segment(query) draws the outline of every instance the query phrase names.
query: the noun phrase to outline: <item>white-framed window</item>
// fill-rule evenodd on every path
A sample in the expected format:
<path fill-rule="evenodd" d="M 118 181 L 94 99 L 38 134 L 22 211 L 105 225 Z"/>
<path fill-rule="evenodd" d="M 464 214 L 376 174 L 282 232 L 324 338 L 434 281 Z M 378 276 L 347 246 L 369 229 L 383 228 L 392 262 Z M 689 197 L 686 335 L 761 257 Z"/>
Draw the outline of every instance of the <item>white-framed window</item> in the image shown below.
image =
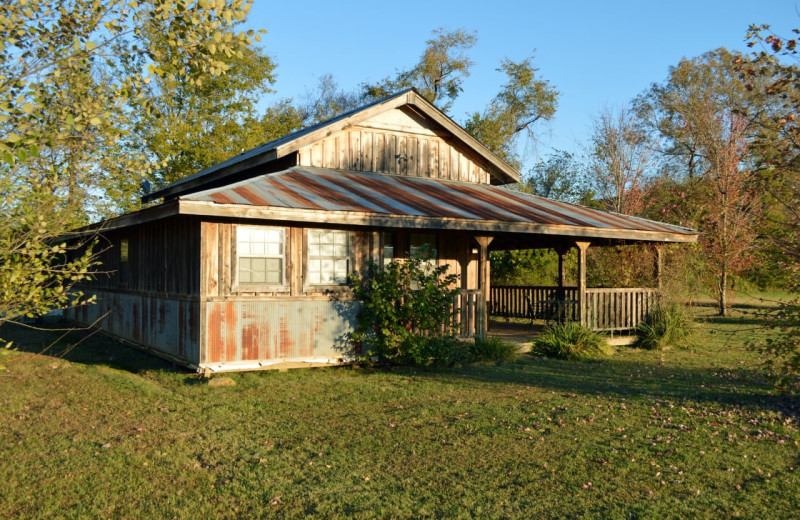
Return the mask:
<path fill-rule="evenodd" d="M 236 246 L 238 285 L 245 286 L 285 286 L 285 232 L 283 228 L 252 226 L 236 226 Z"/>
<path fill-rule="evenodd" d="M 346 231 L 326 230 L 312 230 L 308 230 L 307 273 L 307 284 L 312 285 L 346 285 L 351 263 L 351 233 Z"/>
<path fill-rule="evenodd" d="M 382 250 L 382 264 L 384 267 L 388 265 L 394 261 L 395 257 L 394 234 L 393 232 L 382 232 L 381 236 Z"/>
<path fill-rule="evenodd" d="M 432 267 L 436 266 L 438 258 L 438 250 L 437 235 L 433 233 L 410 233 L 409 238 L 409 253 L 411 257 L 421 257 L 425 259 L 427 264 Z"/>

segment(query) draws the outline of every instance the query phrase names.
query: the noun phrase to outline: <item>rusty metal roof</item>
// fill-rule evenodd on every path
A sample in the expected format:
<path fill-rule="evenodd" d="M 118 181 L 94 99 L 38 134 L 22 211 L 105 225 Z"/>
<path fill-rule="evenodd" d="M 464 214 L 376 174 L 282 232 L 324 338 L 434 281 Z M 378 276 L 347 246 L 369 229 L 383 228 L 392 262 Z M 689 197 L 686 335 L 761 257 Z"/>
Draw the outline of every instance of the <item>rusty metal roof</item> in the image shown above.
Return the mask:
<path fill-rule="evenodd" d="M 428 219 L 443 219 L 465 223 L 478 221 L 510 224 L 509 232 L 524 229 L 513 224 L 535 225 L 524 227 L 532 232 L 546 228 L 557 228 L 561 234 L 571 235 L 570 229 L 595 230 L 590 236 L 613 236 L 602 231 L 620 230 L 634 232 L 631 238 L 671 241 L 693 241 L 699 232 L 687 228 L 547 199 L 497 186 L 446 180 L 337 170 L 300 166 L 280 172 L 264 175 L 226 186 L 182 196 L 178 200 L 212 204 L 226 207 L 239 206 L 294 210 L 310 210 L 330 215 L 329 222 L 336 222 L 335 214 L 379 215 L 386 217 L 416 217 L 421 223 Z M 635 232 L 643 232 L 651 237 L 637 237 Z M 664 238 L 658 238 L 657 234 L 666 234 Z M 380 221 L 390 223 L 390 218 Z"/>

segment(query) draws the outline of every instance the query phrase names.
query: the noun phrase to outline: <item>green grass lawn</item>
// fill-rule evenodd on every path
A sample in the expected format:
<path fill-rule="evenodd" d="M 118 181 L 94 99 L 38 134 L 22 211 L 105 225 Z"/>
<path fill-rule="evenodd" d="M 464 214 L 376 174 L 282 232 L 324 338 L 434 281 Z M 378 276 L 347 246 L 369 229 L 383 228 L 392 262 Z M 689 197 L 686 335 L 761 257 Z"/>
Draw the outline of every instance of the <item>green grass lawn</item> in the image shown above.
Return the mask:
<path fill-rule="evenodd" d="M 761 374 L 757 357 L 743 346 L 746 339 L 759 332 L 753 320 L 719 319 L 705 317 L 692 348 L 641 352 L 622 346 L 607 360 L 573 363 L 522 356 L 518 361 L 445 370 L 331 368 L 236 374 L 236 386 L 210 386 L 195 375 L 95 335 L 59 358 L 35 354 L 57 337 L 52 333 L 2 328 L 0 336 L 15 340 L 26 350 L 0 355 L 2 404 L 0 411 L 0 516 L 11 518 L 425 518 L 796 518 L 800 507 L 798 402 L 777 393 Z M 80 336 L 74 333 L 48 351 L 55 355 Z"/>

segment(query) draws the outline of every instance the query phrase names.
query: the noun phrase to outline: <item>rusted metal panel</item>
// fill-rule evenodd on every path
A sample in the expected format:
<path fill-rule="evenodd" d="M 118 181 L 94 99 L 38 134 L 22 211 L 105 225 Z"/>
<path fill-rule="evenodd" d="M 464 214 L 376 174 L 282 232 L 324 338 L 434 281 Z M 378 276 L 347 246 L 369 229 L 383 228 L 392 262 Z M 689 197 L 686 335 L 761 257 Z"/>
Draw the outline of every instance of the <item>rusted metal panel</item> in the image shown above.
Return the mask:
<path fill-rule="evenodd" d="M 302 360 L 317 359 L 334 360 L 349 357 L 348 333 L 353 330 L 359 306 L 358 302 L 346 301 L 312 300 L 290 301 L 229 300 L 206 303 L 208 356 L 207 363 L 216 365 L 246 361 Z"/>
<path fill-rule="evenodd" d="M 199 361 L 199 302 L 154 296 L 104 291 L 96 291 L 97 303 L 65 311 L 65 317 L 83 325 L 94 324 L 106 333 L 159 352 L 174 359 L 185 361 L 187 365 L 196 365 Z"/>
<path fill-rule="evenodd" d="M 591 228 L 642 231 L 688 235 L 697 235 L 696 231 L 682 227 L 551 200 L 490 185 L 471 182 L 449 181 L 419 177 L 334 170 L 302 166 L 297 166 L 284 171 L 258 177 L 235 184 L 184 196 L 185 200 L 230 204 L 342 212 L 372 213 L 383 215 L 432 217 Z M 454 172 L 460 167 L 457 161 L 451 164 Z"/>

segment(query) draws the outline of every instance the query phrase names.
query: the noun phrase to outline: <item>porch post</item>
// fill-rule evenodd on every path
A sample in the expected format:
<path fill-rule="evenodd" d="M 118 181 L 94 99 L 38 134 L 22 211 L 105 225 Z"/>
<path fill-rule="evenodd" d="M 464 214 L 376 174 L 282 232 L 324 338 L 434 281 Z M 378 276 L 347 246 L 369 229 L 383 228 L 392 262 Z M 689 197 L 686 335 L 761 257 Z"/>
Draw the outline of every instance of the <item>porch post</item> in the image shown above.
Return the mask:
<path fill-rule="evenodd" d="M 489 280 L 488 247 L 494 237 L 488 236 L 478 236 L 474 237 L 480 248 L 479 271 L 478 273 L 480 294 L 477 304 L 476 313 L 476 337 L 485 338 L 488 330 L 488 322 L 487 301 L 489 297 L 488 286 Z"/>
<path fill-rule="evenodd" d="M 566 275 L 565 274 L 565 257 L 568 251 L 568 249 L 563 246 L 559 246 L 554 249 L 558 256 L 558 280 L 557 280 L 559 291 L 559 297 L 563 299 L 564 297 L 564 288 Z"/>
<path fill-rule="evenodd" d="M 654 262 L 655 274 L 657 285 L 657 287 L 660 291 L 663 287 L 663 250 L 661 246 L 657 245 L 656 244 L 655 248 L 655 257 Z"/>
<path fill-rule="evenodd" d="M 586 253 L 591 242 L 575 242 L 575 245 L 578 250 L 578 277 L 577 281 L 578 297 L 579 321 L 580 325 L 585 326 L 589 326 L 589 319 L 587 306 L 586 287 Z"/>

